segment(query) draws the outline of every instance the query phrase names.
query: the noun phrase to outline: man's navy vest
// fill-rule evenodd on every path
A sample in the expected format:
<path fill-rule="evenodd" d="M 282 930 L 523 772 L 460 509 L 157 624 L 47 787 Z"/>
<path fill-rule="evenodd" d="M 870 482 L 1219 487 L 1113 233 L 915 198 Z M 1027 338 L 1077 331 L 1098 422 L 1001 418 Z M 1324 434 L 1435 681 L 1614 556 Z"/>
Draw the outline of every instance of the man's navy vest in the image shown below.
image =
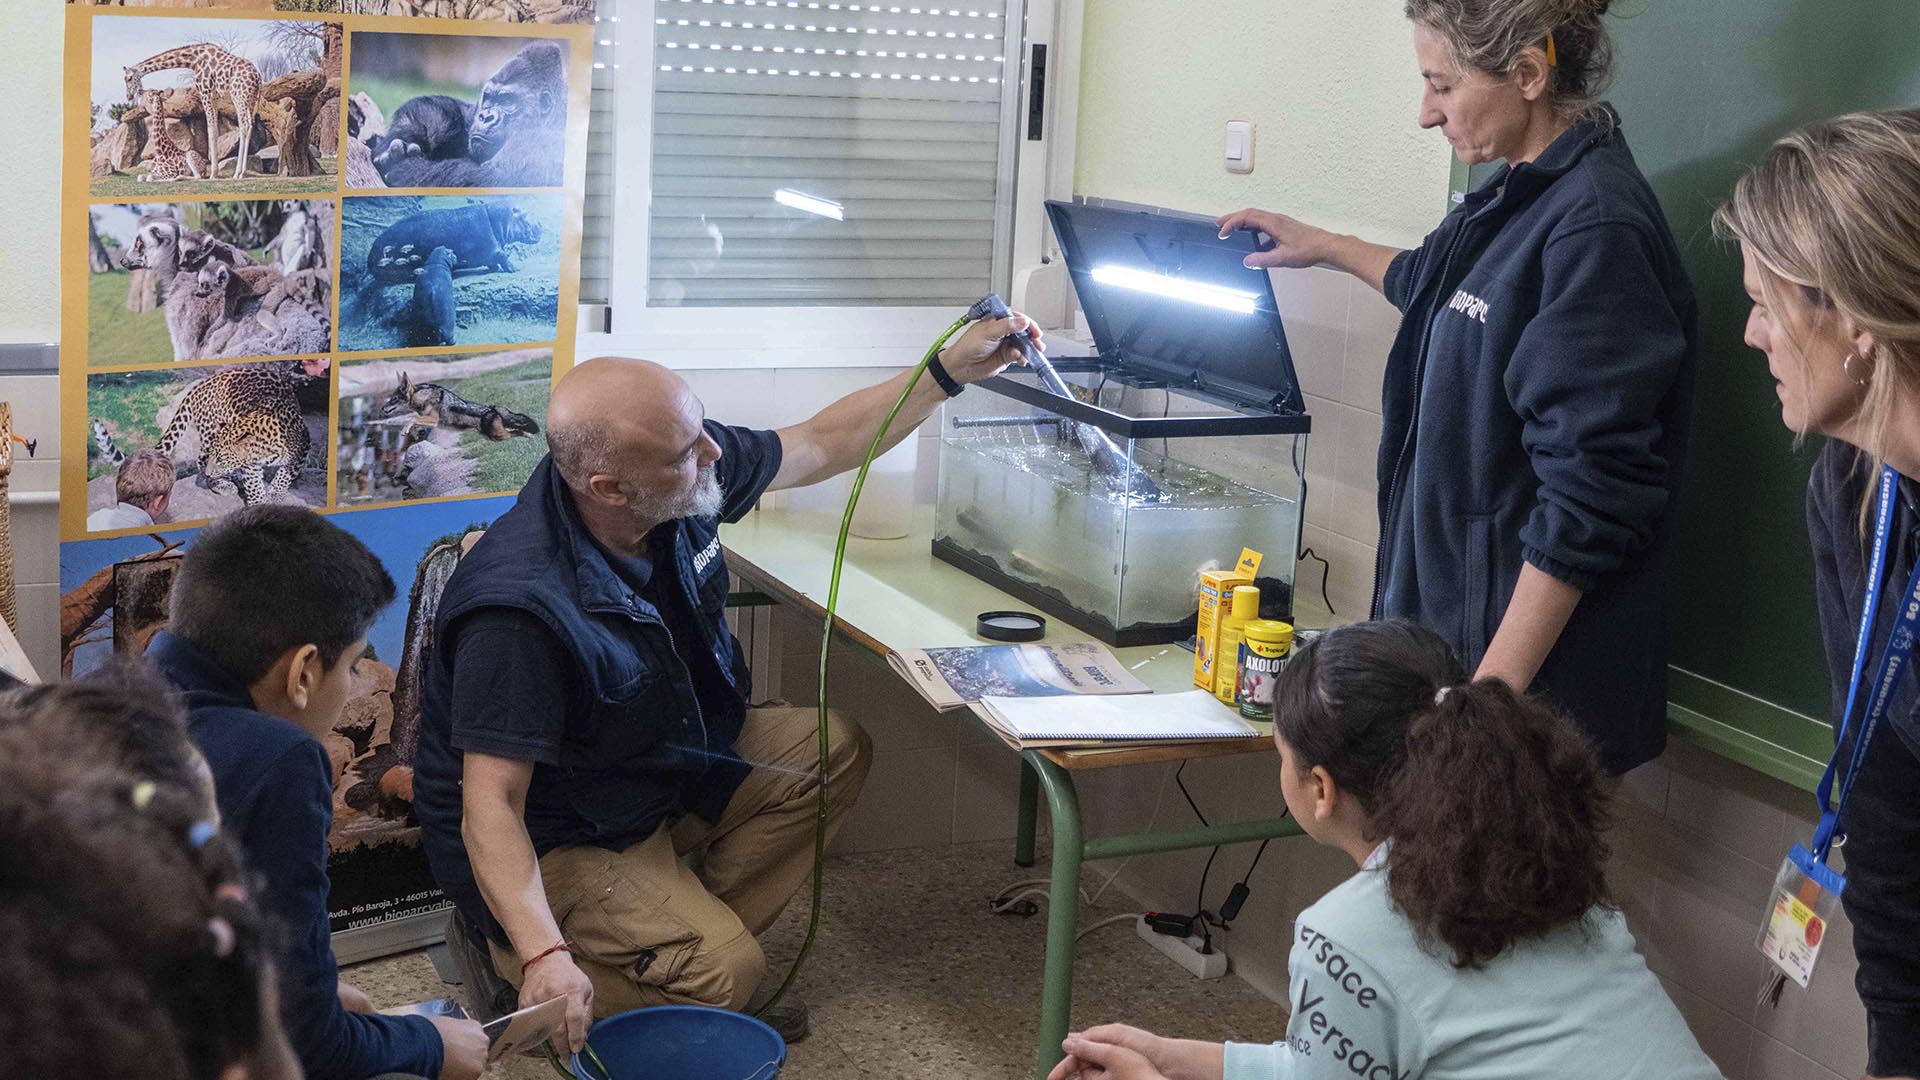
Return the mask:
<path fill-rule="evenodd" d="M 624 846 L 648 835 L 659 822 L 687 808 L 715 817 L 748 769 L 730 756 L 750 690 L 748 666 L 723 618 L 729 579 L 719 547 L 718 520 L 687 518 L 668 523 L 668 543 L 653 580 L 658 590 L 681 590 L 694 625 L 668 628 L 659 611 L 618 574 L 581 524 L 550 457 L 542 462 L 510 511 L 499 518 L 461 562 L 446 586 L 433 628 L 437 643 L 462 615 L 488 607 L 514 608 L 539 618 L 576 662 L 589 715 L 567 717 L 568 737 L 560 768 L 582 827 L 578 842 Z M 460 844 L 460 753 L 450 747 L 453 650 L 436 647 L 425 678 L 415 808 L 429 835 L 428 850 L 440 879 L 471 877 L 465 865 L 442 868 L 449 856 L 465 863 Z M 722 693 L 708 686 L 708 698 L 726 700 L 724 715 L 702 714 L 692 672 L 682 658 L 694 649 L 710 649 L 727 681 Z M 683 804 L 683 791 L 700 780 L 701 805 Z M 707 806 L 707 794 L 717 794 L 718 807 Z"/>

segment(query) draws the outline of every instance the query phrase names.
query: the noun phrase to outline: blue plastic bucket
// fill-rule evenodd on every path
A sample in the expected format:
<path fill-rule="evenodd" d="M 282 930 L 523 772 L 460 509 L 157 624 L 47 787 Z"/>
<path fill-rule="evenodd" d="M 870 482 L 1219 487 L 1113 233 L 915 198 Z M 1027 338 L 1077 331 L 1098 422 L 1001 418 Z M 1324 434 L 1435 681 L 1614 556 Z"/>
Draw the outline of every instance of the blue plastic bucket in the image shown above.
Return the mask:
<path fill-rule="evenodd" d="M 745 1014 L 702 1006 L 669 1005 L 634 1010 L 597 1021 L 590 1030 L 588 1043 L 612 1076 L 606 1076 L 586 1054 L 574 1055 L 569 1064 L 577 1080 L 772 1080 L 786 1062 L 785 1041 L 767 1024 Z"/>

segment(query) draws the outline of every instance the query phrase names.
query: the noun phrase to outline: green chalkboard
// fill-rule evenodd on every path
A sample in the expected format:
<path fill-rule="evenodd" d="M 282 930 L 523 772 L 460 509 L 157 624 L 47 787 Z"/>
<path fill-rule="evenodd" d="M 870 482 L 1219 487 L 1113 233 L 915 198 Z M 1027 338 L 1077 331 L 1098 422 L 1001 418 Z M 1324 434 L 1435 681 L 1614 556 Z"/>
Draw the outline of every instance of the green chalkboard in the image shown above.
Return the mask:
<path fill-rule="evenodd" d="M 1811 789 L 1831 746 L 1826 672 L 1820 654 L 1803 507 L 1805 480 L 1819 440 L 1797 450 L 1783 425 L 1763 358 L 1741 342 L 1747 310 L 1738 251 L 1714 240 L 1709 217 L 1742 170 L 1779 135 L 1798 125 L 1846 111 L 1920 104 L 1920 5 L 1904 0 L 1628 0 L 1615 6 L 1619 75 L 1610 95 L 1640 165 L 1652 181 L 1690 265 L 1700 303 L 1703 346 L 1680 531 L 1681 574 L 1676 603 L 1671 710 L 1677 733 L 1781 779 Z"/>

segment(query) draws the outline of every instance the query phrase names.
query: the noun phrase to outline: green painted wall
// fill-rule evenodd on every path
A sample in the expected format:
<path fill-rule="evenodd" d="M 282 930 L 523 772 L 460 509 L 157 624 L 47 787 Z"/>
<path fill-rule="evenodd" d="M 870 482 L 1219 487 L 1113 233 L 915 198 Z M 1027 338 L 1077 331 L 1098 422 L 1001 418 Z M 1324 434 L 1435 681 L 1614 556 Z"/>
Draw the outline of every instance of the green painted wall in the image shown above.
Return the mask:
<path fill-rule="evenodd" d="M 1804 481 L 1818 440 L 1795 452 L 1761 356 L 1741 342 L 1747 310 L 1737 249 L 1713 239 L 1709 216 L 1743 169 L 1784 131 L 1844 111 L 1920 103 L 1920 12 L 1910 0 L 1852 0 L 1839 4 L 1798 0 L 1653 0 L 1640 15 L 1617 21 L 1620 73 L 1612 98 L 1623 114 L 1628 138 L 1662 201 L 1691 266 L 1701 305 L 1702 350 L 1689 481 L 1681 519 L 1682 582 L 1678 597 L 1673 664 L 1696 678 L 1676 677 L 1674 699 L 1682 726 L 1724 750 L 1746 750 L 1778 764 L 1789 760 L 1778 749 L 1805 760 L 1786 770 L 1802 781 L 1830 746 L 1826 675 L 1820 655 L 1803 508 Z"/>
<path fill-rule="evenodd" d="M 1620 73 L 1611 97 L 1622 113 L 1629 142 L 1656 189 L 1689 261 L 1701 306 L 1702 349 L 1688 485 L 1681 518 L 1681 575 L 1673 651 L 1675 719 L 1682 731 L 1781 778 L 1809 784 L 1830 746 L 1826 675 L 1820 654 L 1803 509 L 1804 483 L 1818 440 L 1797 451 L 1783 424 L 1762 356 L 1741 342 L 1747 310 L 1737 249 L 1713 239 L 1709 216 L 1740 174 L 1777 136 L 1796 126 L 1845 111 L 1920 103 L 1920 12 L 1910 0 L 1851 0 L 1839 4 L 1802 0 L 1649 0 L 1639 13 L 1616 21 Z"/>

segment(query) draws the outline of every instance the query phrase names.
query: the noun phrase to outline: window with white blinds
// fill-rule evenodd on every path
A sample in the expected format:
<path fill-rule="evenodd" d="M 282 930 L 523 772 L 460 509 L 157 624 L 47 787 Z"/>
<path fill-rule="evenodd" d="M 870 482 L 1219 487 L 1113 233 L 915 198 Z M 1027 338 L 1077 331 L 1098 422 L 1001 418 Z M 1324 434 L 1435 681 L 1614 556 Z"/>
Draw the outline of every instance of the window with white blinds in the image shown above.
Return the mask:
<path fill-rule="evenodd" d="M 592 81 L 580 275 L 581 303 L 602 304 L 608 303 L 613 223 L 614 122 L 618 63 L 619 0 L 601 0 L 596 20 Z M 626 0 L 630 3 L 647 3 L 651 0 Z"/>
<path fill-rule="evenodd" d="M 582 296 L 621 299 L 610 280 L 615 245 L 645 244 L 645 304 L 650 307 L 934 306 L 970 303 L 993 288 L 1011 203 L 1013 173 L 1009 81 L 1018 72 L 1018 38 L 1008 43 L 1010 0 L 949 0 L 966 6 L 791 0 L 603 0 L 594 100 Z M 618 19 L 646 18 L 650 81 L 648 198 L 621 204 L 647 210 L 645 222 L 614 220 L 611 192 L 636 178 L 615 175 L 613 142 L 619 95 L 600 86 L 634 87 L 636 73 L 616 66 L 638 61 Z M 638 126 L 623 120 L 622 136 Z"/>

